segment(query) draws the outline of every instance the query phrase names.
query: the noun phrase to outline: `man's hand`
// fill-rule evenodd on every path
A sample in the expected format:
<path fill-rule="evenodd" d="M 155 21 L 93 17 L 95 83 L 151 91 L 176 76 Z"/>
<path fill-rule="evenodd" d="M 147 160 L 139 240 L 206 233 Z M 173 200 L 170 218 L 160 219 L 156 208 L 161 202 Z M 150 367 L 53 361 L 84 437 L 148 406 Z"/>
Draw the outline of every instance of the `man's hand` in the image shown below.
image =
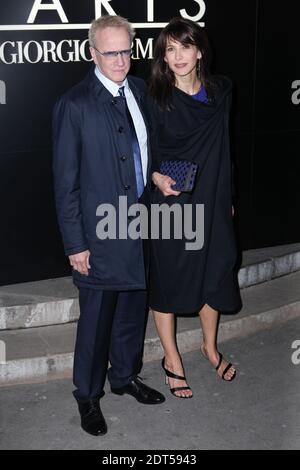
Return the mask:
<path fill-rule="evenodd" d="M 90 250 L 86 250 L 86 251 L 80 253 L 74 254 L 69 256 L 70 264 L 73 268 L 73 269 L 78 271 L 81 274 L 88 275 L 88 271 L 91 267 L 89 263 Z"/>
<path fill-rule="evenodd" d="M 170 176 L 163 175 L 158 172 L 154 172 L 152 175 L 152 180 L 153 182 L 163 194 L 165 196 L 175 195 L 176 196 L 180 195 L 181 191 L 175 191 L 170 187 L 176 183 L 172 178 L 168 177 Z"/>

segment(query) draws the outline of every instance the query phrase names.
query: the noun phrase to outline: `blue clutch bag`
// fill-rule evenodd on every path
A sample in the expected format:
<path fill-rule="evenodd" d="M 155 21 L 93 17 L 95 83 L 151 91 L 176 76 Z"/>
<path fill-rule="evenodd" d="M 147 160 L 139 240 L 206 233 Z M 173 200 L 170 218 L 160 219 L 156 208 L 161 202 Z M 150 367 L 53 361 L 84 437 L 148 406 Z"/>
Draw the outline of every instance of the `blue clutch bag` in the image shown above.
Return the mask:
<path fill-rule="evenodd" d="M 160 173 L 167 176 L 171 177 L 177 183 L 171 186 L 173 190 L 184 192 L 192 192 L 195 182 L 198 166 L 196 163 L 186 160 L 181 159 L 175 160 L 166 160 L 162 161 L 160 168 Z"/>

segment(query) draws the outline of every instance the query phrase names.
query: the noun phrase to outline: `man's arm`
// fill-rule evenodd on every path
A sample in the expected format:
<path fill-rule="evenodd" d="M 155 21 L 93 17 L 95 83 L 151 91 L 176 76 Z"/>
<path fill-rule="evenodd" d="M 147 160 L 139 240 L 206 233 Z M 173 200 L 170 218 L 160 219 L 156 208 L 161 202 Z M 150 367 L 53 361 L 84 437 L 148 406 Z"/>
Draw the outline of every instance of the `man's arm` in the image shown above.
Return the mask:
<path fill-rule="evenodd" d="M 81 255 L 88 250 L 88 247 L 84 232 L 82 219 L 80 197 L 80 171 L 81 149 L 81 141 L 80 118 L 79 111 L 73 102 L 64 97 L 57 102 L 54 109 L 53 116 L 53 162 L 54 186 L 56 207 L 59 225 L 62 235 L 66 255 L 70 257 L 71 264 L 76 270 L 77 263 L 82 261 L 80 256 L 80 260 L 71 259 L 71 255 Z M 87 252 L 85 256 L 88 262 Z"/>

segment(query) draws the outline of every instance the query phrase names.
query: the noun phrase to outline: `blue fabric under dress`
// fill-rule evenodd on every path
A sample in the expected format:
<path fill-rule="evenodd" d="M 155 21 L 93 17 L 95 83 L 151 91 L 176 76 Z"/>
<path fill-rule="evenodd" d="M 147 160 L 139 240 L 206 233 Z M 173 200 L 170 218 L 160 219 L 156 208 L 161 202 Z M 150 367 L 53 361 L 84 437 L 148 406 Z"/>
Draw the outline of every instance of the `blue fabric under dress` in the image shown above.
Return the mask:
<path fill-rule="evenodd" d="M 207 103 L 208 103 L 208 99 L 206 91 L 204 87 L 205 86 L 201 86 L 201 87 L 197 93 L 191 96 L 195 99 L 202 102 Z"/>

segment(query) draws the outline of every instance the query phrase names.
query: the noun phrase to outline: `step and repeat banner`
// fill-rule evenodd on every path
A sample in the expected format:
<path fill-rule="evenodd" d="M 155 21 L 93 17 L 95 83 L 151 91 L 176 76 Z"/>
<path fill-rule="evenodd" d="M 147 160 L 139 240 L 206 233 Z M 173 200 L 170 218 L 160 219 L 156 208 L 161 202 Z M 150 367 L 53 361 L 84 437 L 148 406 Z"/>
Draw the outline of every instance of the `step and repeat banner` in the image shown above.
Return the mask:
<path fill-rule="evenodd" d="M 53 106 L 58 96 L 83 78 L 91 66 L 87 36 L 89 25 L 94 18 L 106 14 L 120 14 L 132 22 L 136 30 L 133 48 L 132 73 L 148 79 L 155 40 L 161 29 L 173 16 L 181 16 L 199 22 L 208 32 L 214 54 L 213 71 L 230 76 L 234 84 L 234 95 L 231 128 L 232 153 L 235 164 L 235 179 L 237 198 L 235 221 L 240 249 L 244 250 L 299 241 L 300 225 L 299 219 L 300 205 L 298 191 L 300 168 L 299 158 L 300 120 L 299 8 L 294 1 L 276 2 L 269 0 L 146 0 L 45 0 L 3 0 L 0 4 L 0 134 L 1 242 L 0 285 L 63 276 L 69 273 L 56 220 L 52 184 L 51 115 Z"/>

